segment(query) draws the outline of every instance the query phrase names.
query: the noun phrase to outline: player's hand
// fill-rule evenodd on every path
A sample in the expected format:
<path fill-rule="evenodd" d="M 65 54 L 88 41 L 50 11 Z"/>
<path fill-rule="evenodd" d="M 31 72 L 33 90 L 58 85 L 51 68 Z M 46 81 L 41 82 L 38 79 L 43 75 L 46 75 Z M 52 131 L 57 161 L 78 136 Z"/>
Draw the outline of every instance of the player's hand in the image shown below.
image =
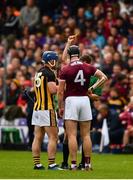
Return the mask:
<path fill-rule="evenodd" d="M 92 94 L 93 94 L 91 89 L 89 88 L 87 93 L 88 95 L 88 96 Z"/>
<path fill-rule="evenodd" d="M 64 113 L 64 108 L 60 108 L 59 111 L 59 116 L 62 117 L 63 117 Z"/>
<path fill-rule="evenodd" d="M 97 95 L 92 93 L 87 95 L 89 96 L 89 98 L 94 101 L 96 101 L 100 99 L 101 98 Z"/>
<path fill-rule="evenodd" d="M 74 41 L 76 37 L 76 35 L 71 35 L 70 37 L 69 35 L 67 42 L 71 45 Z"/>
<path fill-rule="evenodd" d="M 90 98 L 91 97 L 93 93 L 91 88 L 89 88 L 87 92 L 87 94 Z"/>

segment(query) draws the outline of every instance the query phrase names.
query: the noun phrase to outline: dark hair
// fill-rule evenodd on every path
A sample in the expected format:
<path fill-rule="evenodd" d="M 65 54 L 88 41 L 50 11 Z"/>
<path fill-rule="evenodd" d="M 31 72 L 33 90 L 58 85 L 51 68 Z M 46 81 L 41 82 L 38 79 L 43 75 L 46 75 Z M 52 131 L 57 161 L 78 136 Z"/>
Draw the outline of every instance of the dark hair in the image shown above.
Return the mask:
<path fill-rule="evenodd" d="M 89 64 L 96 58 L 91 54 L 86 54 L 82 56 L 81 55 L 80 60 L 83 62 L 85 62 Z"/>
<path fill-rule="evenodd" d="M 118 75 L 117 79 L 119 82 L 125 79 L 126 77 L 126 75 L 125 74 L 122 74 Z"/>

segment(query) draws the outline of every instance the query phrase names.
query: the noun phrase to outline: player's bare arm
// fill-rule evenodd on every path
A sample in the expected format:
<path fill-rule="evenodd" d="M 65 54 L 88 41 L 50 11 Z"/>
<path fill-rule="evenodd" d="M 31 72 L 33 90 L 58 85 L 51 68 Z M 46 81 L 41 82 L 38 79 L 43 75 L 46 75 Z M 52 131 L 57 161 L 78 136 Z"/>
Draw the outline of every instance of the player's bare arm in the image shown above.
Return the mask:
<path fill-rule="evenodd" d="M 88 93 L 89 98 L 93 101 L 95 101 L 99 100 L 100 96 L 96 94 L 91 93 L 93 94 Z"/>
<path fill-rule="evenodd" d="M 57 87 L 55 82 L 48 82 L 48 87 L 51 94 L 56 94 L 57 92 Z"/>
<path fill-rule="evenodd" d="M 58 99 L 59 111 L 59 115 L 62 117 L 64 110 L 64 96 L 65 84 L 66 84 L 65 80 L 59 80 L 58 94 Z"/>
<path fill-rule="evenodd" d="M 98 81 L 92 86 L 88 89 L 88 93 L 90 93 L 95 89 L 98 87 L 102 86 L 107 80 L 108 78 L 107 77 L 102 71 L 98 70 L 97 70 L 94 75 L 95 76 L 98 78 Z"/>

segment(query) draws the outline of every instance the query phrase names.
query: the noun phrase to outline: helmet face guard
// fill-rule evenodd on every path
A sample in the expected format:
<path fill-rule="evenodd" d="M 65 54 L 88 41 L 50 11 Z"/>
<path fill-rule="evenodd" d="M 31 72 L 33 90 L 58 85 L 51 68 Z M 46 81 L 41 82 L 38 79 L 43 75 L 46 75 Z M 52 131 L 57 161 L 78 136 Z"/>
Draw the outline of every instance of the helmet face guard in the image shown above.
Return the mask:
<path fill-rule="evenodd" d="M 56 60 L 52 60 L 47 63 L 52 67 L 55 67 L 56 63 Z"/>
<path fill-rule="evenodd" d="M 68 55 L 69 53 L 70 58 L 75 57 L 73 56 L 79 57 L 80 51 L 78 46 L 74 45 L 73 45 L 69 47 L 67 51 Z"/>
<path fill-rule="evenodd" d="M 48 64 L 52 67 L 54 67 L 56 63 L 57 59 L 58 61 L 58 56 L 56 52 L 52 51 L 45 51 L 42 56 L 42 62 Z"/>

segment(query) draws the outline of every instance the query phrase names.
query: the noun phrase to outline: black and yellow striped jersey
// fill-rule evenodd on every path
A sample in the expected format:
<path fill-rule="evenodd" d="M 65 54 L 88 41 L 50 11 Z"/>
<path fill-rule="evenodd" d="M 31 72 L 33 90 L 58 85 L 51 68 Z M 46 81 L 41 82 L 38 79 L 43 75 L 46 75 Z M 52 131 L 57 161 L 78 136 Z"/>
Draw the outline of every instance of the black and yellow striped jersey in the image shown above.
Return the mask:
<path fill-rule="evenodd" d="M 40 110 L 47 110 L 54 109 L 53 96 L 50 92 L 47 85 L 48 82 L 56 82 L 56 80 L 55 75 L 53 71 L 47 67 L 44 67 L 40 69 L 35 75 L 34 84 L 35 98 L 34 109 L 35 111 Z"/>

